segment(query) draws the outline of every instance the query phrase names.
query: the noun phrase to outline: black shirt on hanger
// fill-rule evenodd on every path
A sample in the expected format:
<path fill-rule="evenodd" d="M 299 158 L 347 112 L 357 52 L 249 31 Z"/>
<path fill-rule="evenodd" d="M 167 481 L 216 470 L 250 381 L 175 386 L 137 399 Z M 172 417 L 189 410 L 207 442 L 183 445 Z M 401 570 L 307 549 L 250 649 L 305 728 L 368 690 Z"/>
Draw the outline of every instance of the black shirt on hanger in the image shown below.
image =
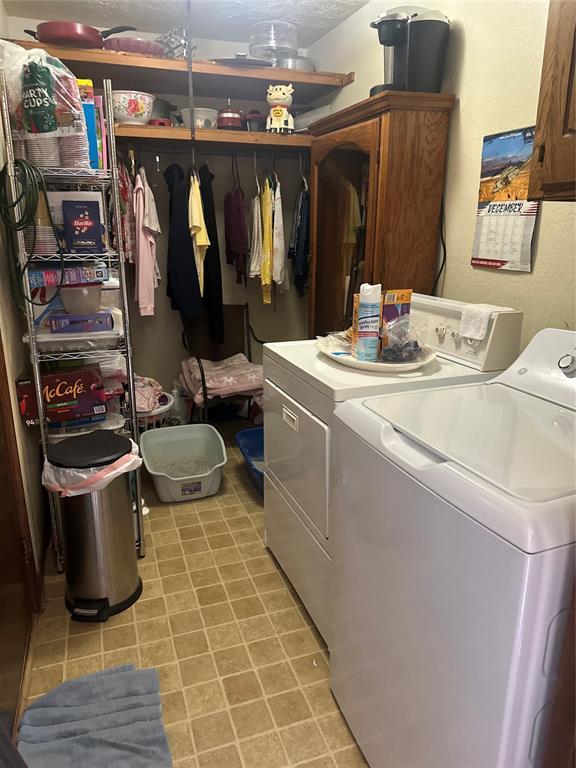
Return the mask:
<path fill-rule="evenodd" d="M 172 164 L 166 168 L 163 175 L 170 192 L 169 211 L 169 229 L 167 271 L 168 277 L 167 294 L 171 300 L 171 307 L 180 312 L 183 321 L 200 317 L 203 313 L 203 307 L 189 226 L 188 207 L 189 188 L 183 169 L 178 164 Z"/>
<path fill-rule="evenodd" d="M 215 343 L 221 344 L 224 339 L 224 326 L 221 265 L 212 183 L 214 176 L 205 163 L 198 172 L 200 183 L 200 187 L 205 223 L 210 243 L 205 255 L 204 264 L 204 290 L 203 301 L 207 314 L 210 339 Z"/>

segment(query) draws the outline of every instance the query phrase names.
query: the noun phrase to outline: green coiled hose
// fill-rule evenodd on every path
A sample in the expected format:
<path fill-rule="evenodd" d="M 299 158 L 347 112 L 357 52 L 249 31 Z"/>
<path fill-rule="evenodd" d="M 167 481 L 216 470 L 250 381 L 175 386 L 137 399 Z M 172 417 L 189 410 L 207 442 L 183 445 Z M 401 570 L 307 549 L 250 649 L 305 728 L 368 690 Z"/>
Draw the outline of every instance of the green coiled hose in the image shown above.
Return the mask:
<path fill-rule="evenodd" d="M 64 256 L 50 209 L 48 203 L 45 179 L 38 168 L 24 159 L 16 159 L 14 163 L 16 179 L 16 185 L 19 190 L 16 200 L 12 200 L 8 180 L 8 167 L 7 163 L 0 171 L 0 218 L 4 224 L 6 231 L 10 262 L 16 265 L 16 287 L 20 296 L 28 302 L 36 306 L 46 306 L 45 302 L 36 302 L 27 295 L 23 288 L 22 282 L 26 277 L 26 273 L 35 256 L 36 239 L 37 235 L 36 216 L 41 193 L 44 195 L 50 223 L 53 231 L 59 258 L 61 272 L 59 284 L 56 288 L 56 296 L 60 293 L 64 280 Z M 25 264 L 20 266 L 16 257 L 13 239 L 16 232 L 26 230 L 28 226 L 32 228 L 32 245 Z M 20 218 L 16 218 L 19 206 L 21 211 Z"/>

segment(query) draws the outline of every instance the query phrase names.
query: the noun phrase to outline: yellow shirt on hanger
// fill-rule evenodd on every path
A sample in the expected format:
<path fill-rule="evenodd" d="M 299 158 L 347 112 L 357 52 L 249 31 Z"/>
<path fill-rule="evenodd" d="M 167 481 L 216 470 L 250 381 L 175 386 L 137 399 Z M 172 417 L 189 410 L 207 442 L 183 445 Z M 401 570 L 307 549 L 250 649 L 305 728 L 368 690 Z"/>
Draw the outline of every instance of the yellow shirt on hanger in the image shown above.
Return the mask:
<path fill-rule="evenodd" d="M 190 182 L 189 203 L 189 226 L 193 244 L 194 254 L 201 296 L 203 296 L 204 288 L 204 261 L 207 248 L 210 246 L 210 242 L 205 223 L 199 181 L 197 177 L 193 175 Z"/>
<path fill-rule="evenodd" d="M 268 305 L 272 303 L 273 241 L 273 199 L 271 187 L 268 179 L 266 179 L 264 185 L 261 197 L 262 227 L 262 258 L 261 279 L 263 298 L 263 303 Z"/>

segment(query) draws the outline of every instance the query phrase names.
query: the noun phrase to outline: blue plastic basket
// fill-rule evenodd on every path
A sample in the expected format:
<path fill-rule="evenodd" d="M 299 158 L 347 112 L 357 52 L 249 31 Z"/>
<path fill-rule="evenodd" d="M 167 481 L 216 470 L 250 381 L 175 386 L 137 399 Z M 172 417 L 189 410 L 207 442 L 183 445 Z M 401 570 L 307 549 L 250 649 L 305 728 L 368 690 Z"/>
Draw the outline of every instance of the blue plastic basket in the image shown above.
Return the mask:
<path fill-rule="evenodd" d="M 264 431 L 263 426 L 239 431 L 236 436 L 236 442 L 248 466 L 251 475 L 261 495 L 263 496 L 264 444 Z"/>

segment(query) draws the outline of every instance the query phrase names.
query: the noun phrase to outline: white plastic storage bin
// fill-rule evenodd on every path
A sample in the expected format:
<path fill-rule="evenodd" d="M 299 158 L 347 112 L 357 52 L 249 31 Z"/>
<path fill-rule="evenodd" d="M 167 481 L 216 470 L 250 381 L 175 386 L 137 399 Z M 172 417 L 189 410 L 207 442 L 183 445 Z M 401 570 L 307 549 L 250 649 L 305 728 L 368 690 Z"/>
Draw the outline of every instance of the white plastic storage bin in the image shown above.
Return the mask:
<path fill-rule="evenodd" d="M 223 468 L 227 461 L 226 450 L 222 438 L 213 426 L 202 424 L 194 424 L 147 431 L 141 437 L 141 454 L 147 470 L 152 476 L 156 492 L 162 502 L 178 502 L 195 500 L 218 493 L 221 482 Z"/>

